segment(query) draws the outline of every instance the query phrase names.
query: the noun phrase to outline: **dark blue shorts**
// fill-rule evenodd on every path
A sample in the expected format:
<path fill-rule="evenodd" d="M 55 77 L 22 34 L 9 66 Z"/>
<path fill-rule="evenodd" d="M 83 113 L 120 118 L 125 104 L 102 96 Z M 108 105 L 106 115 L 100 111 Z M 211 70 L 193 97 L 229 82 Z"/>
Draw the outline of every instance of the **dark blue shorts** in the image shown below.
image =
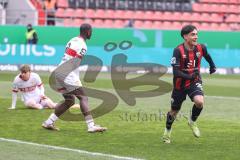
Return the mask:
<path fill-rule="evenodd" d="M 202 84 L 200 83 L 195 83 L 190 86 L 190 87 L 183 90 L 179 90 L 173 89 L 171 97 L 171 106 L 172 110 L 180 110 L 181 108 L 182 103 L 186 100 L 186 99 L 187 94 L 192 101 L 193 101 L 193 99 L 196 95 L 200 95 L 204 96 L 204 93 L 202 88 Z"/>

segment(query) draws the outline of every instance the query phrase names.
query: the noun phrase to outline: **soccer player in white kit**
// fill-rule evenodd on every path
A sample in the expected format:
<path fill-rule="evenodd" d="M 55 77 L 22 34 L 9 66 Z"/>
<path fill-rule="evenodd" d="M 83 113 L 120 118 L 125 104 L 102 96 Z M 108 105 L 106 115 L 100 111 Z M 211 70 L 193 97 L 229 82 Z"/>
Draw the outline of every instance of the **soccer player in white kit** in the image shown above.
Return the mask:
<path fill-rule="evenodd" d="M 73 105 L 75 104 L 75 97 L 79 98 L 80 104 L 80 108 L 82 113 L 84 117 L 88 128 L 88 132 L 92 133 L 95 132 L 102 132 L 108 129 L 95 124 L 88 105 L 88 98 L 85 94 L 79 77 L 79 67 L 81 60 L 87 51 L 87 47 L 85 41 L 91 38 L 92 28 L 90 24 L 82 24 L 80 27 L 80 36 L 74 37 L 67 43 L 64 55 L 60 64 L 58 68 L 62 67 L 62 71 L 60 68 L 60 72 L 57 68 L 54 72 L 54 80 L 56 88 L 54 89 L 62 93 L 65 102 L 59 103 L 55 109 L 55 112 L 51 114 L 47 120 L 43 122 L 42 127 L 46 129 L 55 130 L 60 130 L 53 125 L 57 119 L 66 111 Z M 69 73 L 64 73 L 66 72 L 65 68 L 69 68 L 74 69 Z M 74 63 L 74 60 L 76 60 L 80 63 Z M 67 67 L 63 66 L 68 63 Z"/>
<path fill-rule="evenodd" d="M 17 93 L 19 90 L 22 94 L 22 99 L 26 107 L 36 109 L 51 108 L 55 108 L 56 104 L 49 98 L 45 96 L 44 91 L 43 83 L 42 83 L 41 79 L 37 73 L 31 72 L 30 68 L 31 67 L 27 65 L 23 65 L 20 69 L 20 71 L 21 73 L 16 76 L 13 82 L 12 97 L 12 106 L 8 109 L 15 109 L 16 107 L 17 97 Z"/>

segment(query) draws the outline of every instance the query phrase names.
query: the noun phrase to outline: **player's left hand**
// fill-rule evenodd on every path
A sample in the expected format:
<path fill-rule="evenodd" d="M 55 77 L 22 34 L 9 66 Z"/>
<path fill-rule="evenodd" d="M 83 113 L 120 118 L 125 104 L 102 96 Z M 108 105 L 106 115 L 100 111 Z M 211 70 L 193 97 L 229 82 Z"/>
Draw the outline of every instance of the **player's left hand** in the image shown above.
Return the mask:
<path fill-rule="evenodd" d="M 216 72 L 216 67 L 210 67 L 209 72 L 211 74 Z"/>

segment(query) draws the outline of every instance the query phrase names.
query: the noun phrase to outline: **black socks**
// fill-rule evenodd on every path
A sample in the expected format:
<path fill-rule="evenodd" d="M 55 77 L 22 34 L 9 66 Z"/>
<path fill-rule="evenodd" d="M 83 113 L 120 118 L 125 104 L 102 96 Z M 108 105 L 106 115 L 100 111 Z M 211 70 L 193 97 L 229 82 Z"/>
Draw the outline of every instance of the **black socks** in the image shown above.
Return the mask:
<path fill-rule="evenodd" d="M 196 121 L 202 110 L 202 108 L 197 108 L 195 104 L 194 104 L 192 108 L 192 113 L 191 117 L 192 121 Z"/>

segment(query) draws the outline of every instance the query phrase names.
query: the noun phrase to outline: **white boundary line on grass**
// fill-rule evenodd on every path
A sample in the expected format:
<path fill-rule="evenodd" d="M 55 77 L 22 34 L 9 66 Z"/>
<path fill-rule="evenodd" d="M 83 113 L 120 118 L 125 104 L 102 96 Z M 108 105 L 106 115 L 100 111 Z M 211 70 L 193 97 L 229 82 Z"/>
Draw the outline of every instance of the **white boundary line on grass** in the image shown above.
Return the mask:
<path fill-rule="evenodd" d="M 76 152 L 88 155 L 94 156 L 98 156 L 112 158 L 116 159 L 131 160 L 142 160 L 144 159 L 140 159 L 129 157 L 124 157 L 108 154 L 93 152 L 92 152 L 81 150 L 68 148 L 55 146 L 48 145 L 35 143 L 29 142 L 18 140 L 12 139 L 0 138 L 0 141 L 11 142 L 15 143 L 24 144 L 30 145 L 43 147 L 57 150 L 62 150 Z"/>
<path fill-rule="evenodd" d="M 236 100 L 240 100 L 240 97 L 235 97 L 221 96 L 207 96 L 207 95 L 204 97 L 214 98 L 219 99 L 223 99 Z"/>

